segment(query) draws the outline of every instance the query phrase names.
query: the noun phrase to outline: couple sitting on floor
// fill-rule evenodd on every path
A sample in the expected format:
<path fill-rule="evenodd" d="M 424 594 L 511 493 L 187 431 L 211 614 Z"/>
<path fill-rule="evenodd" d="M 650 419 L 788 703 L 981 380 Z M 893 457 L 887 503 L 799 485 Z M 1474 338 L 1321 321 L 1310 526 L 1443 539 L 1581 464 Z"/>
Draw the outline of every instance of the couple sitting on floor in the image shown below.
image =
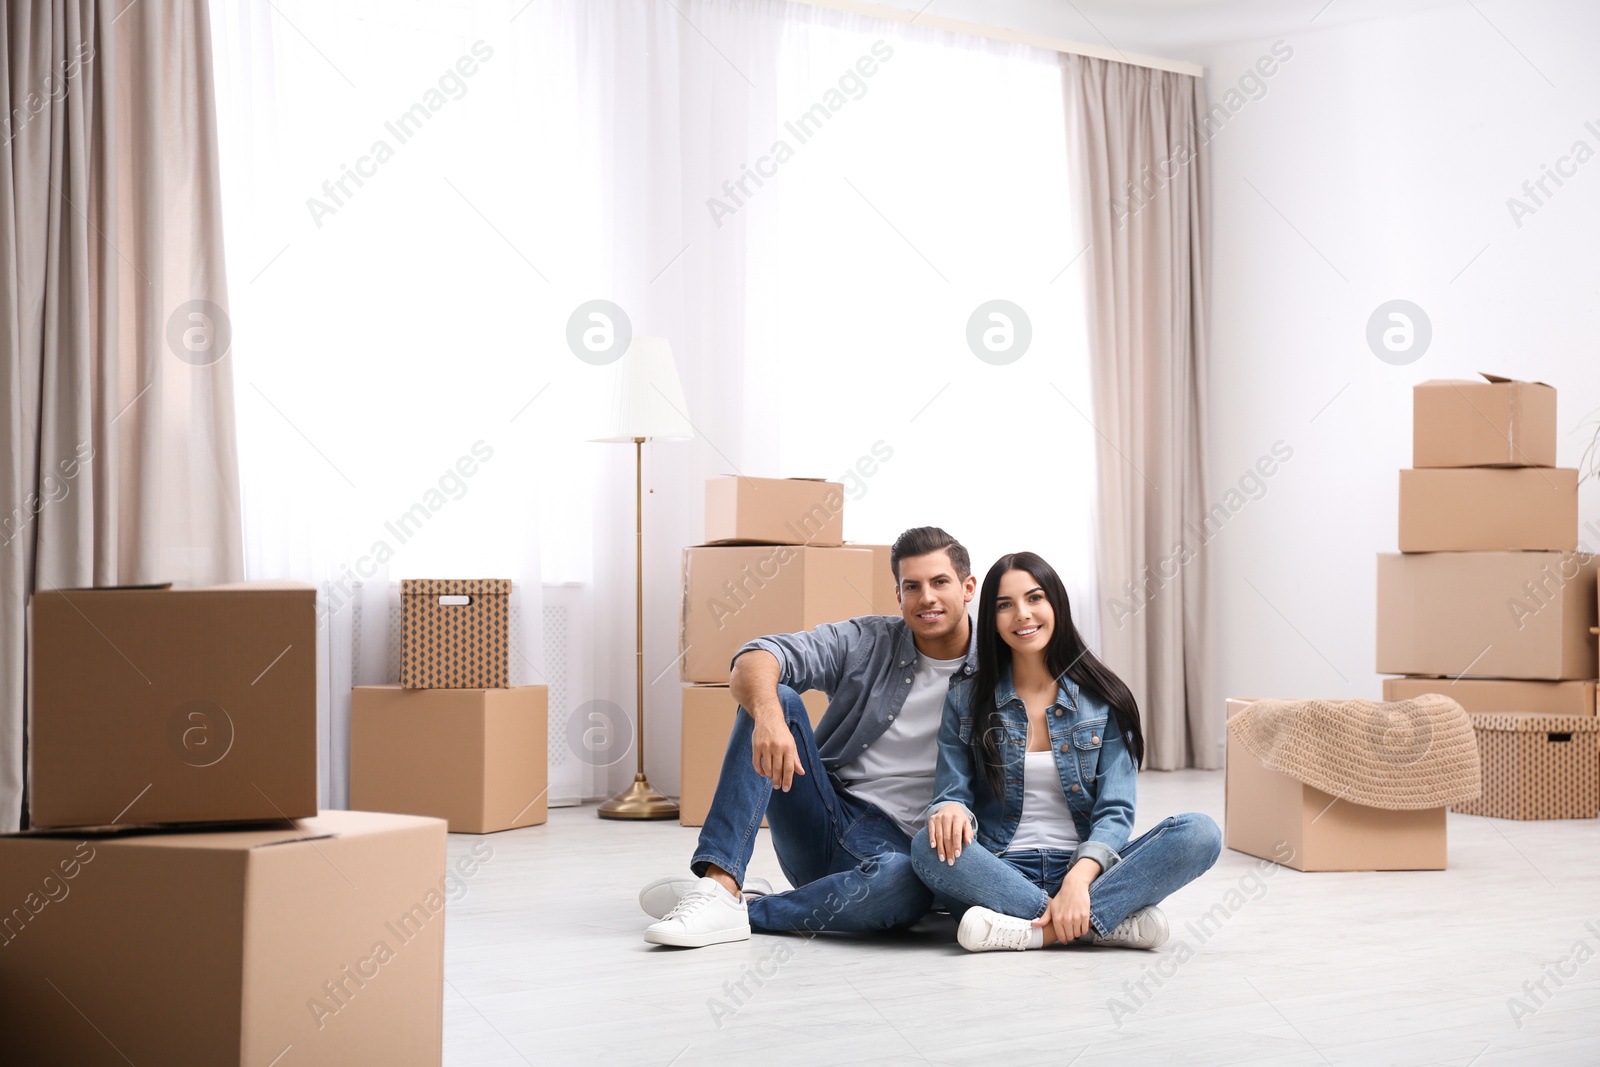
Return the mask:
<path fill-rule="evenodd" d="M 1143 743 L 1137 706 L 1127 686 L 1086 649 L 1072 621 L 1066 590 L 1049 563 L 1026 551 L 1001 557 L 983 579 L 975 627 L 966 613 L 976 585 L 966 548 L 938 527 L 902 533 L 890 551 L 902 616 L 871 616 L 749 642 L 735 656 L 730 687 L 741 706 L 689 876 L 661 878 L 642 889 L 639 903 L 656 921 L 644 934 L 651 943 L 692 948 L 747 939 L 751 931 L 871 931 L 910 928 L 938 902 L 958 920 L 958 942 L 970 951 L 1040 948 L 1060 941 L 1154 949 L 1166 940 L 1169 926 L 1156 904 L 1212 867 L 1221 849 L 1217 825 L 1203 813 L 1172 816 L 1129 843 Z M 764 815 L 782 871 L 795 889 L 779 893 L 745 871 Z M 798 693 L 813 688 L 829 695 L 828 710 L 814 731 Z"/>

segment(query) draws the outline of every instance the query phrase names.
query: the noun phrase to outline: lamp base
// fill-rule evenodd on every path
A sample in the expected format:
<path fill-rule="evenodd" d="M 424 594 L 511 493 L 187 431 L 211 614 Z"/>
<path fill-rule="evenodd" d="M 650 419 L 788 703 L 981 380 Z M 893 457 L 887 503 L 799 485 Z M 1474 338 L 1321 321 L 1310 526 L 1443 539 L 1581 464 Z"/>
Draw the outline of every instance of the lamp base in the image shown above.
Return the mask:
<path fill-rule="evenodd" d="M 678 805 L 652 788 L 643 773 L 638 773 L 631 786 L 599 806 L 598 817 L 605 819 L 650 820 L 677 819 L 680 813 Z"/>

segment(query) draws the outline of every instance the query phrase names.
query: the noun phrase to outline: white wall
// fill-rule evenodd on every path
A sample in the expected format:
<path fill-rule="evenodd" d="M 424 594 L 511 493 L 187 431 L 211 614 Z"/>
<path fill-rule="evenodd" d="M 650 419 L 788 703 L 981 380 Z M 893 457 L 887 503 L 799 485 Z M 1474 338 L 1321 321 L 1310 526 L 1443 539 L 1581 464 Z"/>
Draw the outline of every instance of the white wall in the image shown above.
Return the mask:
<path fill-rule="evenodd" d="M 1600 9 L 1591 3 L 1477 1 L 1476 5 L 1284 35 L 1294 55 L 1211 141 L 1214 244 L 1210 388 L 1210 495 L 1215 499 L 1279 438 L 1295 450 L 1260 498 L 1239 512 L 1212 542 L 1219 692 L 1213 696 L 1378 696 L 1374 660 L 1374 554 L 1396 549 L 1396 470 L 1410 464 L 1411 385 L 1427 378 L 1473 376 L 1480 370 L 1548 382 L 1559 389 L 1559 464 L 1576 465 L 1599 407 L 1600 157 L 1590 161 L 1518 228 L 1505 203 L 1581 140 L 1600 152 L 1600 73 L 1589 54 L 1600 35 Z M 1364 343 L 1365 323 L 1377 305 L 1394 297 L 1415 301 L 1431 318 L 1434 339 L 1424 357 L 1409 366 L 1387 366 Z M 1204 57 L 1212 102 L 1268 49 L 1268 40 L 1216 48 Z M 1592 482 L 1582 487 L 1581 522 L 1600 521 L 1600 498 Z M 1600 549 L 1600 538 L 1586 531 L 1584 548 Z"/>

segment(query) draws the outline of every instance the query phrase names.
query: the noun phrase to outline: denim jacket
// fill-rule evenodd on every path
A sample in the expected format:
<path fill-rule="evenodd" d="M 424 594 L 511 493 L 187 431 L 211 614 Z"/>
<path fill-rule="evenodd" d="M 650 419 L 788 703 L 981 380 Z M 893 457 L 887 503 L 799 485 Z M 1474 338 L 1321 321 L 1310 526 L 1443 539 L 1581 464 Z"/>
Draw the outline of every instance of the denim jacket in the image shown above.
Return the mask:
<path fill-rule="evenodd" d="M 1120 860 L 1119 852 L 1128 842 L 1135 816 L 1136 772 L 1125 738 L 1117 728 L 1114 711 L 1103 701 L 1063 676 L 1056 699 L 1046 711 L 1052 753 L 1080 841 L 1072 859 L 1093 858 L 1107 872 Z M 976 841 L 995 854 L 1003 853 L 1018 829 L 1023 797 L 1023 763 L 1027 740 L 1027 712 L 1007 670 L 997 682 L 995 697 L 1002 725 L 999 749 L 1006 772 L 1004 797 L 995 798 L 970 746 L 976 718 L 970 707 L 973 684 L 969 679 L 952 688 L 947 697 L 938 736 L 939 757 L 934 795 L 929 814 L 951 803 L 960 805 L 974 825 Z"/>
<path fill-rule="evenodd" d="M 850 762 L 883 734 L 902 709 L 911 686 L 913 673 L 922 658 L 907 624 L 900 616 L 865 616 L 838 623 L 822 624 L 810 631 L 766 636 L 749 642 L 736 651 L 734 658 L 756 648 L 771 653 L 781 664 L 780 683 L 801 692 L 813 689 L 824 691 L 829 697 L 828 709 L 814 729 L 819 754 L 830 771 Z M 975 642 L 970 636 L 964 664 L 951 676 L 952 687 L 976 671 Z"/>

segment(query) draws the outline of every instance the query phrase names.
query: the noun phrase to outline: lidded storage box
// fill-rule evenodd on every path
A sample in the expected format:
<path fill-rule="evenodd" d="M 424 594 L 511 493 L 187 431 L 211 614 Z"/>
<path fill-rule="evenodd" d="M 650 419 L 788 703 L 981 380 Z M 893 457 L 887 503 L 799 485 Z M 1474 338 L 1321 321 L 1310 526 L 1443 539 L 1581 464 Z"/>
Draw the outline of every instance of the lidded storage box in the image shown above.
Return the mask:
<path fill-rule="evenodd" d="M 513 583 L 508 579 L 408 579 L 402 581 L 402 645 L 400 686 L 412 689 L 453 688 L 509 688 L 509 597 Z"/>
<path fill-rule="evenodd" d="M 1457 813 L 1513 819 L 1580 819 L 1600 816 L 1600 718 L 1589 716 L 1562 716 L 1520 712 L 1472 714 L 1482 762 L 1483 788 L 1480 798 L 1450 804 Z"/>

